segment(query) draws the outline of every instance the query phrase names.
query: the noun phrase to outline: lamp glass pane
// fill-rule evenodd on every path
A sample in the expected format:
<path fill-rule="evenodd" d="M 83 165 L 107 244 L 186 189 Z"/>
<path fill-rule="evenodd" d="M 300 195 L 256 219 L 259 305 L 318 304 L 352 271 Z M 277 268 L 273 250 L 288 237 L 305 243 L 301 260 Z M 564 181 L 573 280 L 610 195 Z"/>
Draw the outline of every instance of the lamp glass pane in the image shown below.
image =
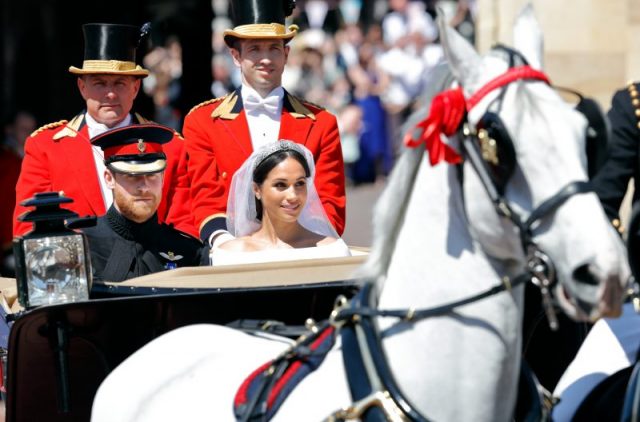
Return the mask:
<path fill-rule="evenodd" d="M 87 266 L 85 260 L 83 237 L 79 234 L 61 236 L 25 239 L 23 245 L 24 249 L 27 284 L 30 306 L 36 306 L 69 302 L 88 299 L 88 291 Z"/>

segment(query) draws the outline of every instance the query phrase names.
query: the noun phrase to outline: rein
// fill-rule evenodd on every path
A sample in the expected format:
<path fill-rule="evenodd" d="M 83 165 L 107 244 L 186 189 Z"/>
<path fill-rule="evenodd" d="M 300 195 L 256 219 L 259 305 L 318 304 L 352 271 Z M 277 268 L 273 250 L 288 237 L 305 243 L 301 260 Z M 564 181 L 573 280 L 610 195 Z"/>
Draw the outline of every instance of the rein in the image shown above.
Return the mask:
<path fill-rule="evenodd" d="M 555 269 L 551 260 L 536 244 L 533 234 L 533 226 L 543 218 L 557 209 L 574 195 L 591 191 L 590 183 L 583 181 L 571 182 L 535 208 L 526 220 L 514 211 L 492 181 L 476 141 L 477 134 L 465 120 L 467 112 L 476 105 L 488 94 L 499 88 L 503 89 L 499 100 L 510 83 L 521 80 L 541 81 L 551 85 L 545 74 L 526 65 L 510 68 L 507 72 L 490 81 L 466 101 L 460 89 L 446 91 L 435 97 L 428 117 L 416 125 L 415 129 L 421 131 L 418 139 L 414 139 L 410 134 L 405 137 L 405 145 L 415 148 L 423 142 L 428 152 L 432 166 L 443 160 L 453 164 L 461 163 L 461 157 L 441 140 L 441 135 L 461 134 L 463 150 L 480 179 L 491 200 L 498 215 L 507 218 L 519 229 L 521 245 L 526 256 L 526 265 L 523 273 L 512 279 L 504 276 L 500 284 L 467 298 L 434 307 L 422 309 L 378 309 L 375 300 L 373 282 L 369 281 L 348 307 L 346 300 L 341 300 L 331 314 L 330 323 L 341 331 L 343 357 L 349 385 L 354 403 L 349 407 L 336 411 L 326 421 L 340 421 L 358 419 L 365 421 L 428 421 L 408 400 L 396 383 L 389 367 L 374 317 L 392 317 L 411 323 L 448 313 L 461 306 L 473 303 L 531 281 L 540 288 L 543 304 L 551 330 L 557 330 L 558 323 L 551 299 L 550 289 L 555 281 Z"/>
<path fill-rule="evenodd" d="M 511 67 L 507 72 L 493 79 L 466 101 L 461 89 L 445 91 L 434 98 L 429 116 L 414 128 L 420 132 L 418 140 L 407 134 L 404 140 L 406 145 L 414 148 L 424 143 L 432 166 L 443 160 L 453 164 L 462 163 L 462 157 L 440 139 L 442 134 L 450 136 L 456 133 L 461 134 L 464 153 L 477 173 L 499 216 L 507 218 L 519 229 L 521 243 L 526 256 L 526 265 L 523 273 L 512 279 L 506 276 L 495 286 L 466 298 L 426 309 L 378 309 L 373 280 L 366 282 L 358 294 L 348 303 L 345 297 L 339 297 L 329 319 L 300 339 L 279 357 L 257 369 L 241 388 L 236 399 L 236 418 L 243 421 L 258 421 L 270 419 L 284 399 L 276 394 L 282 390 L 291 390 L 300 380 L 295 370 L 306 361 L 311 372 L 320 364 L 330 349 L 332 341 L 324 342 L 333 338 L 335 332 L 340 332 L 342 343 L 342 353 L 353 404 L 330 415 L 325 422 L 335 422 L 352 420 L 401 422 L 406 421 L 428 422 L 427 418 L 420 414 L 403 393 L 394 379 L 383 349 L 381 335 L 376 325 L 375 317 L 389 317 L 412 323 L 432 317 L 446 314 L 461 306 L 476 302 L 532 281 L 541 290 L 544 309 L 552 329 L 557 329 L 558 324 L 549 289 L 555 281 L 555 269 L 551 260 L 536 244 L 533 237 L 533 226 L 543 218 L 554 211 L 574 195 L 591 191 L 590 185 L 583 181 L 572 182 L 534 209 L 525 221 L 513 210 L 493 182 L 475 139 L 478 135 L 465 121 L 467 112 L 491 92 L 499 88 L 505 89 L 512 82 L 523 80 L 541 81 L 550 84 L 546 75 L 527 66 Z M 294 386 L 285 386 L 282 380 L 294 379 Z M 246 393 L 253 390 L 251 397 Z"/>

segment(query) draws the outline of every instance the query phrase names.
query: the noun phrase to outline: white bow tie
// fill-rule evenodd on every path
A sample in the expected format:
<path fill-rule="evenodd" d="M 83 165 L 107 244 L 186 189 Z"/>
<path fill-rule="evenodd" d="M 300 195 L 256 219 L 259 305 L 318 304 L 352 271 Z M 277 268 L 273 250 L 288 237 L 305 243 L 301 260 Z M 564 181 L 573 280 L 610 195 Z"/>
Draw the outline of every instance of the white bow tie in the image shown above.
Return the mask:
<path fill-rule="evenodd" d="M 273 95 L 266 98 L 261 98 L 257 96 L 253 95 L 248 95 L 243 104 L 246 112 L 255 113 L 259 113 L 261 110 L 272 116 L 277 114 L 279 107 L 280 100 L 278 96 Z"/>

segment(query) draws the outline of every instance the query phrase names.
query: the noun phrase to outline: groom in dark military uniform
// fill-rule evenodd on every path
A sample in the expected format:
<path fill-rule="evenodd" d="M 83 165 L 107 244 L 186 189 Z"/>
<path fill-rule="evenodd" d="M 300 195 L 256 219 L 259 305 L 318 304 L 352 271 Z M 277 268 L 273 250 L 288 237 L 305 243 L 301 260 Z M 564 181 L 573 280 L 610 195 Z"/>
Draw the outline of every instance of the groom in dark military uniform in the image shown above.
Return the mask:
<path fill-rule="evenodd" d="M 92 139 L 92 144 L 104 150 L 104 163 L 106 167 L 104 177 L 106 184 L 113 194 L 113 202 L 106 215 L 99 218 L 96 226 L 84 230 L 89 242 L 94 279 L 114 282 L 178 267 L 200 265 L 208 256 L 200 241 L 158 221 L 157 210 L 162 198 L 164 175 L 167 159 L 161 145 L 173 140 L 173 129 L 153 124 L 127 126 L 109 131 Z"/>
<path fill-rule="evenodd" d="M 620 209 L 630 181 L 633 177 L 635 185 L 633 197 L 633 205 L 640 199 L 640 83 L 636 82 L 628 84 L 625 88 L 617 90 L 613 95 L 611 107 L 607 114 L 611 125 L 611 137 L 608 147 L 608 156 L 602 167 L 593 180 L 594 189 L 613 224 L 619 231 L 623 231 L 619 215 Z"/>
<path fill-rule="evenodd" d="M 146 24 L 141 28 L 129 25 L 99 23 L 83 25 L 85 43 L 84 60 L 80 68 L 71 65 L 69 72 L 77 77 L 78 89 L 84 100 L 84 110 L 69 121 L 64 120 L 46 125 L 33 132 L 25 141 L 25 154 L 15 191 L 16 199 L 13 222 L 13 235 L 22 235 L 31 229 L 30 225 L 18 220 L 18 216 L 28 210 L 19 203 L 39 192 L 62 191 L 74 200 L 69 209 L 80 215 L 104 215 L 111 204 L 111 195 L 103 180 L 104 169 L 102 151 L 91 143 L 91 139 L 109 130 L 133 124 L 148 123 L 147 119 L 132 111 L 135 98 L 140 90 L 142 79 L 148 75 L 149 71 L 136 64 L 136 50 L 140 42 L 145 39 L 150 29 Z M 167 160 L 164 183 L 163 200 L 158 209 L 158 217 L 161 222 L 171 223 L 179 230 L 196 234 L 191 215 L 185 151 L 182 138 L 176 133 L 174 139 L 163 147 Z"/>

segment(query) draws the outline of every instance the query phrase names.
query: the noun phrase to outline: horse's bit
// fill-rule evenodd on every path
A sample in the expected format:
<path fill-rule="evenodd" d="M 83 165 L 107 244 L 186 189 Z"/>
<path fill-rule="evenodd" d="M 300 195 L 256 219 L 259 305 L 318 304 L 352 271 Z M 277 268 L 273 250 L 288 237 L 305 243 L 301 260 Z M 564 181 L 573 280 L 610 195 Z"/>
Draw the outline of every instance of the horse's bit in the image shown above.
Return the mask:
<path fill-rule="evenodd" d="M 591 191 L 589 183 L 585 181 L 573 181 L 533 210 L 526 220 L 513 210 L 503 195 L 503 189 L 496 185 L 477 141 L 481 136 L 488 136 L 485 129 L 474 130 L 467 122 L 457 127 L 457 132 L 462 134 L 462 142 L 464 153 L 479 176 L 498 214 L 509 219 L 519 229 L 521 244 L 527 258 L 525 271 L 512 280 L 505 276 L 501 283 L 476 295 L 457 301 L 431 308 L 417 310 L 413 309 L 379 310 L 376 305 L 373 283 L 369 281 L 347 307 L 346 299 L 340 299 L 330 318 L 331 323 L 340 329 L 345 366 L 354 404 L 331 415 L 326 421 L 342 421 L 358 419 L 369 421 L 427 421 L 406 398 L 394 380 L 382 347 L 381 337 L 373 317 L 392 317 L 408 322 L 415 322 L 430 317 L 445 314 L 460 306 L 480 300 L 530 281 L 541 289 L 544 309 L 552 329 L 557 329 L 558 323 L 551 299 L 550 289 L 555 281 L 555 270 L 551 260 L 534 242 L 532 226 L 566 202 L 573 195 Z M 510 53 L 510 69 L 505 73 L 492 80 L 467 101 L 468 110 L 485 96 L 497 88 L 503 89 L 497 99 L 501 102 L 508 84 L 520 80 L 529 80 L 549 82 L 544 74 L 525 65 L 513 68 L 513 58 Z M 487 112 L 480 121 L 486 124 L 487 116 L 494 127 L 504 127 L 496 113 Z M 519 57 L 519 53 L 508 49 Z"/>
<path fill-rule="evenodd" d="M 479 176 L 498 214 L 509 219 L 519 228 L 521 243 L 527 257 L 527 264 L 524 272 L 512 280 L 504 276 L 500 284 L 470 297 L 428 309 L 411 309 L 379 310 L 377 306 L 373 283 L 367 282 L 349 305 L 344 297 L 339 298 L 328 322 L 321 325 L 322 329 L 304 336 L 280 357 L 271 362 L 270 369 L 260 387 L 260 393 L 243 408 L 239 420 L 262 420 L 267 418 L 263 403 L 264 398 L 276 380 L 275 374 L 282 372 L 292 361 L 304 359 L 310 343 L 331 326 L 341 333 L 343 356 L 349 386 L 354 403 L 349 407 L 338 410 L 327 418 L 327 422 L 355 420 L 376 421 L 428 421 L 409 401 L 397 385 L 389 367 L 382 346 L 381 336 L 375 324 L 374 317 L 392 317 L 408 322 L 416 322 L 426 318 L 445 314 L 460 306 L 475 302 L 531 281 L 541 289 L 544 307 L 552 329 L 557 326 L 557 319 L 552 304 L 549 290 L 555 280 L 555 269 L 549 257 L 538 247 L 533 238 L 532 226 L 564 203 L 573 195 L 590 191 L 589 183 L 582 181 L 572 182 L 541 204 L 524 220 L 510 206 L 503 196 L 503 189 L 492 176 L 486 160 L 476 141 L 487 134 L 489 126 L 509 136 L 496 113 L 488 112 L 482 117 L 479 130 L 472 129 L 469 124 L 460 122 L 455 129 L 462 136 L 464 153 Z M 468 110 L 490 92 L 499 88 L 503 89 L 498 98 L 500 104 L 509 83 L 520 80 L 535 80 L 550 83 L 544 74 L 529 67 L 519 53 L 509 49 L 510 55 L 510 70 L 492 80 L 466 101 Z M 521 57 L 525 65 L 513 68 L 513 57 L 511 53 Z"/>

